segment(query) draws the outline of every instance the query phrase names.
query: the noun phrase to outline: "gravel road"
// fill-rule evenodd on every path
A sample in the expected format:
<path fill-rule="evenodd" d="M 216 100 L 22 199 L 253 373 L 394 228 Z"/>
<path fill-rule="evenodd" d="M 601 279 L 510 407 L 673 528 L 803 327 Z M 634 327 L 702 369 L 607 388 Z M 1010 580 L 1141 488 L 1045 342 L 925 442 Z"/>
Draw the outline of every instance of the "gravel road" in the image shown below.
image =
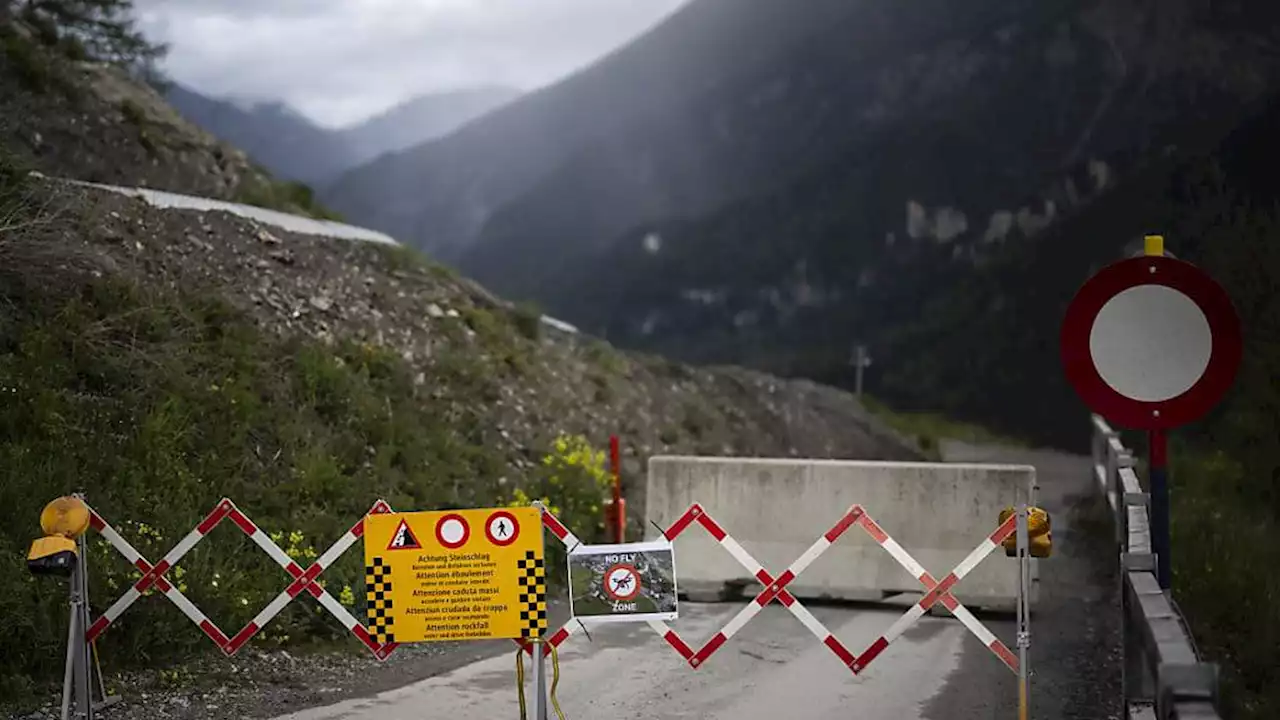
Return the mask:
<path fill-rule="evenodd" d="M 1116 551 L 1110 543 L 1110 524 L 1094 491 L 1089 458 L 1059 452 L 986 446 L 949 442 L 943 444 L 944 459 L 953 462 L 995 462 L 1035 465 L 1037 472 L 1040 505 L 1051 514 L 1055 554 L 1042 562 L 1040 574 L 1040 601 L 1032 616 L 1030 657 L 1031 681 L 1030 716 L 1040 720 L 1112 720 L 1121 717 L 1121 628 Z M 949 677 L 943 690 L 930 701 L 922 717 L 931 720 L 961 720 L 1004 716 L 1016 694 L 1015 678 L 974 642 L 967 642 L 959 670 Z M 1008 643 L 1017 632 L 1012 622 L 989 621 L 989 628 Z"/>
<path fill-rule="evenodd" d="M 646 626 L 600 628 L 592 632 L 592 643 L 578 636 L 562 646 L 558 698 L 567 719 L 614 718 L 621 720 L 770 720 L 784 715 L 792 720 L 827 720 L 844 716 L 891 719 L 920 717 L 920 706 L 941 690 L 947 674 L 959 668 L 966 632 L 959 624 L 944 618 L 925 618 L 862 675 L 855 677 L 782 607 L 774 604 L 764 610 L 698 670 L 693 672 L 673 650 Z M 425 716 L 465 718 L 517 717 L 513 654 L 508 653 L 388 693 L 285 716 L 282 720 L 404 720 Z M 815 607 L 812 612 L 837 635 L 865 645 L 902 613 L 901 608 L 860 609 Z M 704 640 L 725 624 L 740 607 L 732 604 L 685 604 L 675 628 L 690 639 Z"/>

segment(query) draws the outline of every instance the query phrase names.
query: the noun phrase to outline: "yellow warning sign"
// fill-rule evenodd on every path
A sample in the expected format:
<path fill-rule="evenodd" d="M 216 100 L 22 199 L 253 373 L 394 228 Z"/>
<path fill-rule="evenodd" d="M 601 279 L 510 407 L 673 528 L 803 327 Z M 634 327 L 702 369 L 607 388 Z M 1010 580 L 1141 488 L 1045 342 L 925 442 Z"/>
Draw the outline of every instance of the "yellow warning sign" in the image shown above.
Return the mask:
<path fill-rule="evenodd" d="M 540 636 L 547 628 L 544 550 L 540 510 L 535 507 L 521 507 L 370 515 L 364 522 L 364 537 L 369 633 L 377 643 L 529 638 Z"/>

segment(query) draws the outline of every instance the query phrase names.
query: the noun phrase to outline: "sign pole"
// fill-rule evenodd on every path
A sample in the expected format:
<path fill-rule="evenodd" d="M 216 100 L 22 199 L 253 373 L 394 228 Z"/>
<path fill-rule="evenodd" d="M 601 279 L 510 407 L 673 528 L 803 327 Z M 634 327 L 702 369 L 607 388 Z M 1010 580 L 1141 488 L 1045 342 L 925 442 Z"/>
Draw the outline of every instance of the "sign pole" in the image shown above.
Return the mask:
<path fill-rule="evenodd" d="M 543 632 L 539 627 L 531 640 L 532 646 L 532 669 L 531 686 L 533 691 L 532 714 L 532 720 L 548 720 L 545 657 L 547 649 Z M 542 521 L 542 513 L 546 512 L 546 508 L 537 502 L 536 506 L 539 514 L 539 521 L 536 532 L 540 546 L 545 542 L 545 530 Z"/>
<path fill-rule="evenodd" d="M 1171 584 L 1170 531 L 1170 509 L 1167 470 L 1167 435 L 1163 427 L 1149 431 L 1149 477 L 1152 511 L 1153 550 L 1156 554 L 1158 584 L 1163 589 L 1169 589 Z M 1150 257 L 1164 257 L 1164 238 L 1159 235 L 1146 235 L 1144 239 L 1144 255 Z"/>
<path fill-rule="evenodd" d="M 1017 507 L 1017 521 L 1016 538 L 1018 557 L 1019 577 L 1017 611 L 1018 630 L 1017 641 L 1019 653 L 1018 676 L 1019 720 L 1027 720 L 1029 709 L 1029 675 L 1028 662 L 1030 638 L 1029 626 L 1030 618 L 1029 596 L 1030 564 L 1028 520 L 1028 508 L 1024 503 Z"/>
<path fill-rule="evenodd" d="M 1150 496 L 1152 535 L 1158 585 L 1163 591 L 1171 588 L 1171 509 L 1167 444 L 1169 430 L 1202 418 L 1231 388 L 1243 356 L 1243 341 L 1239 318 L 1227 291 L 1199 268 L 1166 254 L 1162 235 L 1146 235 L 1143 254 L 1111 264 L 1093 275 L 1080 289 L 1068 307 L 1061 329 L 1061 356 L 1066 376 L 1088 407 L 1114 424 L 1149 433 L 1149 469 L 1147 487 Z"/>
<path fill-rule="evenodd" d="M 545 672 L 545 643 L 543 637 L 538 637 L 532 643 L 533 652 L 531 680 L 532 692 L 532 720 L 548 720 Z"/>
<path fill-rule="evenodd" d="M 869 356 L 865 345 L 857 345 L 855 349 L 855 353 L 852 361 L 855 366 L 855 395 L 860 399 L 863 393 L 863 384 L 864 370 L 871 365 L 871 360 Z"/>
<path fill-rule="evenodd" d="M 1164 429 L 1154 429 L 1149 432 L 1149 490 L 1151 495 L 1152 527 L 1153 534 L 1152 541 L 1157 563 L 1157 577 L 1160 588 L 1167 590 L 1171 587 L 1171 558 L 1170 497 L 1168 483 L 1167 435 Z"/>

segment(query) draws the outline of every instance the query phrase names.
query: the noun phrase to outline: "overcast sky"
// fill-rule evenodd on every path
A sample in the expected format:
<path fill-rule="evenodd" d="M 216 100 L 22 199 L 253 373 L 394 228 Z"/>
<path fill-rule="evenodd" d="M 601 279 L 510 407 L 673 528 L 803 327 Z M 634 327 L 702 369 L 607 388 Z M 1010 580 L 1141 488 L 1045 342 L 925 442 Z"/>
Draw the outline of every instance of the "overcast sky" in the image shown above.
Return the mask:
<path fill-rule="evenodd" d="M 417 94 L 487 85 L 504 85 L 529 90 L 556 80 L 620 46 L 660 21 L 687 0 L 135 0 L 141 26 L 150 38 L 172 44 L 164 69 L 176 80 L 208 95 L 285 101 L 320 124 L 332 127 L 356 122 Z"/>

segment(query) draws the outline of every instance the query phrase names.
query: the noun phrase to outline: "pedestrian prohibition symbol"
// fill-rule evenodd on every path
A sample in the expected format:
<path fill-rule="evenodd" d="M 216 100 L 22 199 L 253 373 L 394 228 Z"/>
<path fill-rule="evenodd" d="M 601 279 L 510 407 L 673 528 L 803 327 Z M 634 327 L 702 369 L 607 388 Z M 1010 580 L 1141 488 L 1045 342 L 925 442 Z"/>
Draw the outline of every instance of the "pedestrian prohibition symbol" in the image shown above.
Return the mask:
<path fill-rule="evenodd" d="M 540 636 L 546 627 L 545 573 L 541 510 L 535 506 L 505 509 L 475 509 L 371 515 L 365 519 L 364 536 L 369 633 L 377 644 L 393 643 L 493 639 L 520 639 Z M 483 534 L 470 530 L 476 526 L 485 528 Z"/>
<path fill-rule="evenodd" d="M 519 535 L 519 526 L 514 517 L 510 512 L 504 510 L 492 513 L 486 521 L 485 526 L 486 536 L 491 543 L 498 546 L 507 546 L 515 542 Z"/>

